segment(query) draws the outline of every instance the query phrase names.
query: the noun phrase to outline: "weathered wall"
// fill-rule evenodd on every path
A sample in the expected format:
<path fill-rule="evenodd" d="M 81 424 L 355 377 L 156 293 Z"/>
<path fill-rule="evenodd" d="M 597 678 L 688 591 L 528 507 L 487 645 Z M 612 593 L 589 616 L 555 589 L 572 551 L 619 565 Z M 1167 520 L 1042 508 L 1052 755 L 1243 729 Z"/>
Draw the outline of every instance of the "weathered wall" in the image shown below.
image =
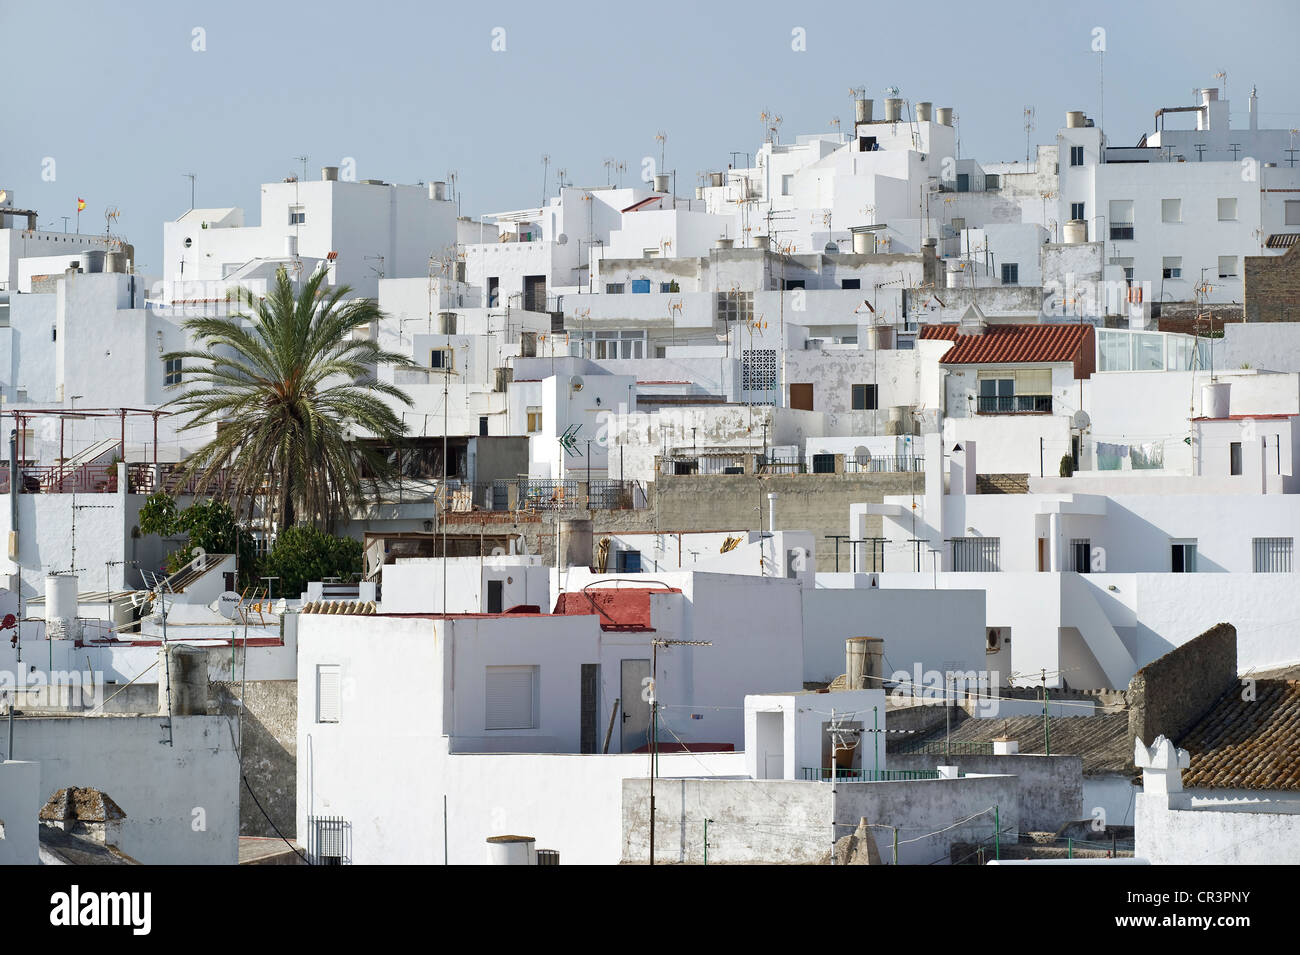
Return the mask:
<path fill-rule="evenodd" d="M 242 769 L 256 798 L 256 803 L 240 780 L 239 835 L 274 837 L 278 833 L 292 839 L 295 835 L 297 735 L 297 682 L 292 680 L 250 681 L 243 686 L 244 714 L 240 728 L 238 702 L 242 687 L 237 683 L 212 683 L 210 689 L 210 707 L 223 716 L 231 718 L 238 737 L 242 734 Z"/>
<path fill-rule="evenodd" d="M 174 745 L 168 745 L 167 722 L 156 716 L 112 716 L 20 718 L 15 727 L 15 753 L 21 759 L 41 762 L 41 799 L 66 786 L 93 787 L 111 796 L 127 815 L 121 826 L 119 848 L 144 864 L 236 864 L 238 849 L 238 774 L 231 720 L 213 716 L 189 716 L 173 718 Z"/>
<path fill-rule="evenodd" d="M 1003 756 L 953 755 L 950 761 L 965 773 L 1014 775 L 1018 780 L 1019 824 L 1022 830 L 1056 832 L 1065 824 L 1086 818 L 1083 795 L 1082 757 L 1069 755 L 1057 756 L 1019 754 Z M 919 770 L 932 769 L 946 760 L 942 756 L 915 754 L 891 754 L 889 758 L 889 770 Z"/>
<path fill-rule="evenodd" d="M 1289 322 L 1300 321 L 1300 245 L 1295 245 L 1283 256 L 1245 256 L 1244 301 L 1245 321 L 1250 322 Z"/>
<path fill-rule="evenodd" d="M 1016 841 L 1020 827 L 1016 779 L 1009 776 L 890 782 L 840 782 L 833 786 L 812 782 L 785 780 L 665 779 L 656 784 L 656 861 L 702 863 L 704 852 L 704 819 L 708 819 L 709 863 L 753 863 L 816 864 L 830 849 L 832 812 L 836 838 L 849 834 L 863 817 L 873 827 L 883 861 L 893 861 L 892 827 L 899 828 L 898 864 L 947 863 L 953 842 L 983 842 L 993 838 L 993 807 L 997 806 L 1003 841 Z M 643 861 L 649 856 L 648 779 L 623 780 L 623 861 Z"/>
<path fill-rule="evenodd" d="M 1192 640 L 1141 668 L 1130 681 L 1128 694 L 1130 734 L 1150 745 L 1159 734 L 1177 740 L 1188 730 L 1237 679 L 1237 631 L 1231 624 L 1221 623 Z"/>

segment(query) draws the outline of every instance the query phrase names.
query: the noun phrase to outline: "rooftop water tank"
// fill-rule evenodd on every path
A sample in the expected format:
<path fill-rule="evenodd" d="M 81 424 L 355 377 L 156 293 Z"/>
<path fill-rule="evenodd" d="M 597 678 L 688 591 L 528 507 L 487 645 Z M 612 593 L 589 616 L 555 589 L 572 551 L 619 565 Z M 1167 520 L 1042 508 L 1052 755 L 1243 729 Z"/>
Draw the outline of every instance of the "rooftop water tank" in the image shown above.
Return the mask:
<path fill-rule="evenodd" d="M 1067 222 L 1063 229 L 1063 236 L 1065 244 L 1081 244 L 1087 242 L 1088 230 L 1088 226 L 1086 220 L 1072 219 Z"/>
<path fill-rule="evenodd" d="M 872 123 L 873 103 L 872 99 L 857 99 L 855 102 L 855 119 L 856 123 Z"/>
<path fill-rule="evenodd" d="M 953 109 L 950 107 L 938 107 L 936 110 L 936 122 L 940 125 L 952 127 L 953 123 Z"/>
<path fill-rule="evenodd" d="M 323 166 L 321 169 L 321 181 L 338 181 L 338 166 Z"/>
<path fill-rule="evenodd" d="M 921 102 L 916 105 L 916 120 L 919 122 L 927 122 L 931 121 L 932 113 L 932 102 Z"/>
<path fill-rule="evenodd" d="M 1081 111 L 1067 111 L 1066 128 L 1080 128 L 1084 127 L 1084 113 Z"/>
<path fill-rule="evenodd" d="M 1230 394 L 1231 384 L 1227 382 L 1213 382 L 1202 385 L 1202 415 L 1207 418 L 1216 419 L 1228 418 L 1230 414 Z"/>
<path fill-rule="evenodd" d="M 901 98 L 887 98 L 885 101 L 885 122 L 899 122 L 901 117 L 903 101 Z"/>
<path fill-rule="evenodd" d="M 655 193 L 667 194 L 669 190 L 669 175 L 665 174 L 656 174 L 653 180 Z"/>
<path fill-rule="evenodd" d="M 81 635 L 81 625 L 78 619 L 78 576 L 71 574 L 47 575 L 45 582 L 45 619 L 47 636 L 52 639 L 79 639 Z"/>
<path fill-rule="evenodd" d="M 535 840 L 533 837 L 516 835 L 502 835 L 487 838 L 487 865 L 537 865 Z"/>

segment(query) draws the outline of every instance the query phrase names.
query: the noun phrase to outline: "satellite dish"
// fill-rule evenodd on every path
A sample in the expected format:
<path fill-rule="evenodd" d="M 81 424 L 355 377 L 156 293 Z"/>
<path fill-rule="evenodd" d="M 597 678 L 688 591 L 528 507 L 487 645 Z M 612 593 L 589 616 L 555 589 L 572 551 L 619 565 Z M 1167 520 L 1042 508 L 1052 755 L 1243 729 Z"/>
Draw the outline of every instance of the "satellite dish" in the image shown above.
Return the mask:
<path fill-rule="evenodd" d="M 864 446 L 857 446 L 854 451 L 854 456 L 860 461 L 870 461 L 872 456 L 870 450 Z"/>
<path fill-rule="evenodd" d="M 570 387 L 573 392 L 580 392 L 583 388 L 585 383 L 582 377 L 576 375 L 571 377 L 570 382 Z"/>
<path fill-rule="evenodd" d="M 240 596 L 237 592 L 231 591 L 225 591 L 216 599 L 216 609 L 222 616 L 229 620 L 234 620 L 240 601 Z"/>
<path fill-rule="evenodd" d="M 1081 430 L 1086 429 L 1091 425 L 1090 417 L 1085 410 L 1080 409 L 1073 414 L 1072 421 L 1073 427 Z"/>
<path fill-rule="evenodd" d="M 561 246 L 566 245 L 568 241 L 568 237 L 566 233 L 560 233 L 555 240 L 557 245 Z"/>

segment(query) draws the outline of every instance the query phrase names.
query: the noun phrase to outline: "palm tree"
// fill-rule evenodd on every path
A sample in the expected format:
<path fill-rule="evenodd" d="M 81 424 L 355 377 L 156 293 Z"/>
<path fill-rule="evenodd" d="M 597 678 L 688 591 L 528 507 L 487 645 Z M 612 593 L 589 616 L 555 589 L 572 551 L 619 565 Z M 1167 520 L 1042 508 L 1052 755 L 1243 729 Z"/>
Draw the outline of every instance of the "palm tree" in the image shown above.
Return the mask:
<path fill-rule="evenodd" d="M 347 299 L 351 287 L 321 288 L 326 272 L 317 270 L 297 291 L 283 267 L 265 298 L 240 287 L 233 300 L 245 309 L 227 317 L 199 317 L 182 323 L 196 344 L 193 349 L 168 353 L 164 358 L 197 362 L 184 365 L 186 392 L 168 404 L 191 416 L 181 430 L 217 425 L 216 437 L 186 460 L 181 481 L 195 480 L 195 492 L 233 501 L 235 507 L 263 498 L 263 514 L 287 529 L 299 519 L 328 526 L 362 500 L 362 464 L 377 481 L 388 482 L 395 470 L 385 458 L 353 440 L 359 432 L 388 443 L 400 440 L 407 427 L 382 396 L 410 405 L 410 398 L 395 385 L 373 379 L 378 363 L 409 367 L 411 358 L 382 350 L 376 341 L 352 336 L 355 328 L 383 317 L 374 299 Z M 224 470 L 228 480 L 216 483 Z"/>

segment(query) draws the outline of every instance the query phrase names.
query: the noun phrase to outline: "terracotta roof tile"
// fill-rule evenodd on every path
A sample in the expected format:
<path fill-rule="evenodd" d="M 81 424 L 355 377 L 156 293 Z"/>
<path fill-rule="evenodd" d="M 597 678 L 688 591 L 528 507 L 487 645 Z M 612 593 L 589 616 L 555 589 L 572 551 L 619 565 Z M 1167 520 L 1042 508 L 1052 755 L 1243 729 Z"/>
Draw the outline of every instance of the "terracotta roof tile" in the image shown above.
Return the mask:
<path fill-rule="evenodd" d="M 1134 774 L 1132 741 L 1129 735 L 1127 711 L 1089 716 L 1052 717 L 1049 728 L 1052 755 L 1080 755 L 1084 775 L 1108 773 Z M 1041 754 L 1045 752 L 1043 718 L 1040 714 L 1003 718 L 966 718 L 952 727 L 951 742 L 988 742 L 1004 736 L 1017 740 L 1021 754 Z M 890 742 L 886 752 L 903 752 L 922 743 L 918 737 L 909 737 L 906 741 Z M 945 729 L 942 725 L 924 737 L 923 742 L 943 744 Z"/>
<path fill-rule="evenodd" d="M 958 325 L 923 325 L 920 338 L 924 340 L 949 340 L 955 343 L 940 360 L 942 364 L 1049 363 L 1075 362 L 1080 356 L 1080 349 L 1092 350 L 1093 327 L 1085 324 L 1009 324 L 987 326 L 982 334 L 960 334 Z"/>
<path fill-rule="evenodd" d="M 1176 744 L 1191 754 L 1190 766 L 1183 774 L 1184 785 L 1189 788 L 1231 788 L 1235 789 L 1300 791 L 1300 681 L 1280 679 L 1257 679 L 1254 684 L 1254 700 L 1243 699 L 1244 688 L 1234 687 Z"/>

